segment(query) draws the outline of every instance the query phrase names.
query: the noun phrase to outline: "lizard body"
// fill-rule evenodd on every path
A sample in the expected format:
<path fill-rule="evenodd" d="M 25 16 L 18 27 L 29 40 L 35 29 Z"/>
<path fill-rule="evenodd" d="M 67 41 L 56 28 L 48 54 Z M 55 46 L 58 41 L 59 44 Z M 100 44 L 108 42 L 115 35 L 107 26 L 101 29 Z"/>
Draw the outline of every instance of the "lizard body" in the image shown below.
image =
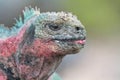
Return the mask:
<path fill-rule="evenodd" d="M 46 80 L 53 74 L 60 63 L 62 59 L 65 55 L 70 54 L 78 53 L 80 49 L 84 46 L 86 34 L 84 27 L 79 20 L 75 16 L 70 13 L 60 12 L 52 12 L 40 13 L 38 9 L 28 8 L 27 7 L 23 13 L 24 18 L 23 21 L 21 17 L 20 16 L 19 20 L 16 20 L 16 24 L 11 28 L 7 28 L 2 25 L 0 27 L 0 73 L 3 77 L 0 77 L 1 80 Z"/>

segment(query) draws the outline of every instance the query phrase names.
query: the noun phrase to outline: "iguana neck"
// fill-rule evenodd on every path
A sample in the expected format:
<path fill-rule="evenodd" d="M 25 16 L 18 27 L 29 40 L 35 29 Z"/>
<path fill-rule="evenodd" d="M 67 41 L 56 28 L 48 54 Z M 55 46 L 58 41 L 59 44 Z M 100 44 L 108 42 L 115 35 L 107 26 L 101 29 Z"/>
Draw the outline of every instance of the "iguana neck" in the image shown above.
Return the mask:
<path fill-rule="evenodd" d="M 61 62 L 61 61 L 63 57 L 61 56 L 58 57 L 54 56 L 52 58 L 48 58 L 43 56 L 38 57 L 40 56 L 35 56 L 34 54 L 24 53 L 26 54 L 22 53 L 18 55 L 21 56 L 17 58 L 20 58 L 18 67 L 19 69 L 19 71 L 18 71 L 21 76 L 21 79 L 30 80 L 47 80 L 49 76 L 53 73 Z"/>

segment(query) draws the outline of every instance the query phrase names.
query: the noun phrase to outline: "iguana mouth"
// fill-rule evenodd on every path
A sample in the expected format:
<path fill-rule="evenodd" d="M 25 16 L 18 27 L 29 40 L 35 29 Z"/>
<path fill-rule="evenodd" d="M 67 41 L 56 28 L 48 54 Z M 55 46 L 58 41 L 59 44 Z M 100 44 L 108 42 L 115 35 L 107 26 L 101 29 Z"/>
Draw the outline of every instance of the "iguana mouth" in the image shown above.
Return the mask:
<path fill-rule="evenodd" d="M 79 37 L 81 38 L 69 38 L 61 39 L 63 38 L 59 39 L 53 39 L 56 40 L 59 42 L 60 41 L 64 42 L 73 43 L 84 45 L 86 41 L 86 40 L 85 36 L 84 38 Z"/>
<path fill-rule="evenodd" d="M 75 43 L 84 45 L 86 41 L 87 40 L 76 40 Z"/>

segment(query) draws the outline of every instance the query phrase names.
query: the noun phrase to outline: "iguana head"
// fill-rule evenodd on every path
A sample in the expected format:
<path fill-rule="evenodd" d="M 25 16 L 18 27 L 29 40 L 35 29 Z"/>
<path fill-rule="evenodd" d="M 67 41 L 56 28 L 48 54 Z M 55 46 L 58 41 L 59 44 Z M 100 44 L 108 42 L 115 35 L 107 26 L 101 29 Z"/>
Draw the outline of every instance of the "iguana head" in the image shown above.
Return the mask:
<path fill-rule="evenodd" d="M 37 19 L 36 20 L 34 25 L 35 27 L 35 37 L 42 39 L 42 40 L 55 43 L 57 46 L 56 52 L 57 51 L 58 51 L 63 54 L 68 54 L 75 53 L 79 52 L 79 51 L 84 45 L 86 36 L 86 32 L 84 27 L 81 23 L 77 18 L 77 17 L 71 14 L 72 13 L 59 12 L 55 13 L 57 12 L 48 12 L 46 13 L 41 13 Z"/>

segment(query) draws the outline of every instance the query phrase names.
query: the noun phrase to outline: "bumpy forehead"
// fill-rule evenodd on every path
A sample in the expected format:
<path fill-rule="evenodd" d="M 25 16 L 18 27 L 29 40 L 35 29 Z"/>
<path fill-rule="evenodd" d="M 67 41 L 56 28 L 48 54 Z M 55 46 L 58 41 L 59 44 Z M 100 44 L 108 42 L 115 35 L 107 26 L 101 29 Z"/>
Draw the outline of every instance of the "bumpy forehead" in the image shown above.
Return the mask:
<path fill-rule="evenodd" d="M 66 23 L 66 24 L 75 25 L 81 25 L 81 23 L 77 18 L 76 16 L 70 13 L 62 12 L 47 12 L 45 13 L 41 13 L 39 16 L 38 20 L 41 21 L 45 20 L 46 21 L 62 21 Z"/>

